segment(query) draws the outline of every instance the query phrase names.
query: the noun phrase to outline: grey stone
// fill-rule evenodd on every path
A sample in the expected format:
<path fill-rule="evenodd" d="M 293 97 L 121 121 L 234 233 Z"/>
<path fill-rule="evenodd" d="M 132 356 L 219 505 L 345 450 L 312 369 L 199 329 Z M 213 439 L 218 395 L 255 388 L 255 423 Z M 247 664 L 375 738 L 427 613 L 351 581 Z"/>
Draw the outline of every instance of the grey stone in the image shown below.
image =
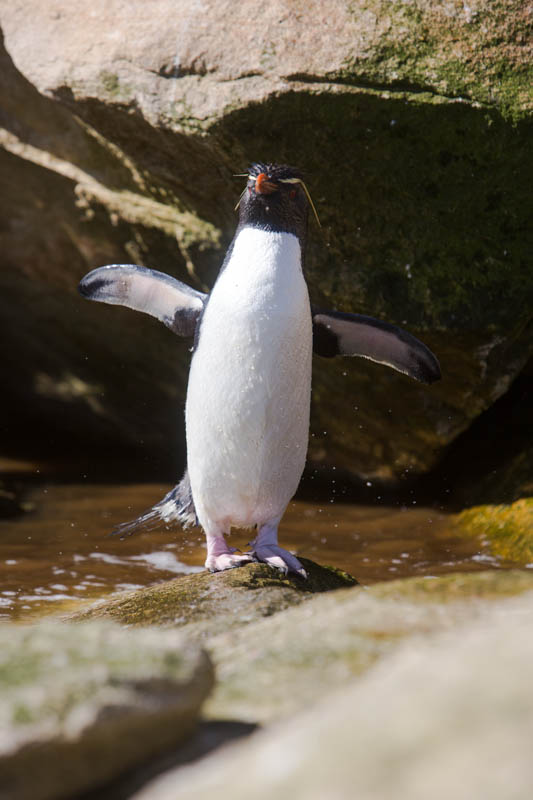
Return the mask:
<path fill-rule="evenodd" d="M 284 578 L 265 565 L 254 564 L 217 574 L 198 573 L 132 592 L 79 612 L 70 619 L 108 618 L 126 625 L 153 625 L 179 627 L 187 638 L 202 642 L 216 666 L 217 682 L 203 709 L 211 720 L 235 719 L 249 723 L 270 723 L 302 710 L 328 688 L 350 683 L 354 676 L 361 675 L 408 637 L 457 626 L 463 620 L 486 614 L 489 604 L 533 590 L 533 572 L 517 570 L 497 570 L 475 573 L 460 573 L 434 578 L 418 577 L 387 582 L 368 587 L 354 585 L 354 579 L 338 571 L 303 560 L 309 581 L 294 577 Z"/>
<path fill-rule="evenodd" d="M 98 786 L 123 772 L 176 746 L 190 735 L 196 723 L 201 705 L 213 685 L 213 669 L 208 656 L 175 631 L 125 630 L 106 621 L 76 625 L 49 623 L 24 626 L 4 625 L 0 627 L 0 795 L 3 800 L 56 800 Z"/>
<path fill-rule="evenodd" d="M 529 800 L 533 778 L 531 743 L 533 735 L 533 695 L 531 691 L 533 595 L 503 601 L 480 620 L 467 622 L 454 631 L 410 639 L 361 678 L 336 693 L 329 683 L 330 694 L 307 711 L 208 758 L 200 764 L 161 776 L 134 795 L 135 800 L 165 800 L 182 796 L 190 800 L 217 797 L 238 800 L 252 796 L 258 800 L 276 797 L 343 800 L 354 798 L 361 800 L 425 800 L 429 795 L 438 800 L 483 798 L 487 800 Z"/>
<path fill-rule="evenodd" d="M 234 627 L 208 639 L 206 646 L 216 666 L 217 684 L 205 707 L 206 716 L 220 719 L 233 718 L 250 722 L 271 723 L 299 712 L 336 687 L 347 685 L 397 648 L 406 639 L 456 627 L 466 620 L 486 616 L 492 606 L 509 597 L 533 591 L 533 574 L 525 571 L 494 570 L 480 573 L 460 573 L 434 578 L 417 577 L 378 584 L 370 587 L 356 587 L 313 597 L 305 603 L 244 627 Z"/>

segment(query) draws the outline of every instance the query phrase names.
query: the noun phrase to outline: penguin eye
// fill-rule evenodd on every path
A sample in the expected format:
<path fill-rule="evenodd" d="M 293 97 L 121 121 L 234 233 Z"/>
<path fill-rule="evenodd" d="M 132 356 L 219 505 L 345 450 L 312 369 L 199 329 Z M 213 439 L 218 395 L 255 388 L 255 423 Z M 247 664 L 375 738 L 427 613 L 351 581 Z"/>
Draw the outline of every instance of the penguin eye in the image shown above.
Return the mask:
<path fill-rule="evenodd" d="M 313 211 L 316 220 L 319 227 L 321 227 L 317 212 L 309 192 L 304 181 L 300 178 L 280 178 L 280 183 L 293 184 L 299 184 L 303 189 L 306 195 L 308 201 Z M 290 196 L 292 200 L 293 195 L 291 191 Z"/>
<path fill-rule="evenodd" d="M 297 191 L 294 189 L 292 189 L 289 194 L 290 199 L 294 199 L 296 197 Z"/>

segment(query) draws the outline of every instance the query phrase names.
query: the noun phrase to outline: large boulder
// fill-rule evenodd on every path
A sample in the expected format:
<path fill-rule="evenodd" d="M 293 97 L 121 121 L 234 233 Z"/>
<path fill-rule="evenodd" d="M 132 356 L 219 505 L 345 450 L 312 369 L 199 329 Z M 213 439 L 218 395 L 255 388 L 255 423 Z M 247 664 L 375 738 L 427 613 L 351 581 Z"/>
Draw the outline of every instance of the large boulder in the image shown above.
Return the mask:
<path fill-rule="evenodd" d="M 412 578 L 314 596 L 307 602 L 246 626 L 221 626 L 219 634 L 210 636 L 205 645 L 216 666 L 217 684 L 205 707 L 206 715 L 219 719 L 232 718 L 264 724 L 289 717 L 314 704 L 334 687 L 349 686 L 355 677 L 361 677 L 377 663 L 385 660 L 407 639 L 416 650 L 420 640 L 437 631 L 454 628 L 469 620 L 486 617 L 496 607 L 504 609 L 507 598 L 523 594 L 530 596 L 533 589 L 533 574 L 517 570 L 495 571 L 470 574 L 460 573 L 434 578 Z"/>
<path fill-rule="evenodd" d="M 209 800 L 215 792 L 220 799 L 244 800 L 252 795 L 259 800 L 275 797 L 373 800 L 423 800 L 429 796 L 442 800 L 452 797 L 464 800 L 473 798 L 529 800 L 533 778 L 531 739 L 533 735 L 533 697 L 531 686 L 533 605 L 530 594 L 511 601 L 477 621 L 423 640 L 411 639 L 364 676 L 281 725 L 274 726 L 189 768 L 167 773 L 133 795 L 134 800 L 172 800 L 183 795 L 189 800 Z"/>
<path fill-rule="evenodd" d="M 213 668 L 207 655 L 176 632 L 150 631 L 127 631 L 111 624 L 94 622 L 77 626 L 47 623 L 30 626 L 3 625 L 0 629 L 0 797 L 4 800 L 60 800 L 98 786 L 139 764 L 178 746 L 191 735 L 197 721 L 201 705 L 213 685 Z"/>
<path fill-rule="evenodd" d="M 215 665 L 218 681 L 205 709 L 208 716 L 217 720 L 231 719 L 264 724 L 303 710 L 331 687 L 346 684 L 393 651 L 406 638 L 456 626 L 467 619 L 486 615 L 491 606 L 513 596 L 533 591 L 533 572 L 513 570 L 453 574 L 434 578 L 419 577 L 380 583 L 369 587 L 357 586 L 354 579 L 339 571 L 302 560 L 310 578 L 305 582 L 298 576 L 284 578 L 266 565 L 254 564 L 217 574 L 197 573 L 109 599 L 69 617 L 73 620 L 108 619 L 130 626 L 154 625 L 179 628 L 188 640 L 202 641 Z"/>
<path fill-rule="evenodd" d="M 122 310 L 90 306 L 75 296 L 76 281 L 90 268 L 107 262 L 134 261 L 160 268 L 198 287 L 211 286 L 235 226 L 234 206 L 241 185 L 231 176 L 256 159 L 293 162 L 305 170 L 324 228 L 311 227 L 306 267 L 312 298 L 317 304 L 378 315 L 420 334 L 441 358 L 443 382 L 429 389 L 367 362 L 315 362 L 311 458 L 344 467 L 354 474 L 387 478 L 430 469 L 448 444 L 507 389 L 533 352 L 530 320 L 533 286 L 528 201 L 532 179 L 528 150 L 531 134 L 531 63 L 526 11 L 520 2 L 454 4 L 361 2 L 309 3 L 295 14 L 283 2 L 261 3 L 114 2 L 14 1 L 1 10 L 6 49 L 1 59 L 0 208 L 3 219 L 0 306 L 7 330 L 0 341 L 4 406 L 20 436 L 30 420 L 46 431 L 53 426 L 56 445 L 67 439 L 149 446 L 153 452 L 166 453 L 170 435 L 182 442 L 177 410 L 183 402 L 188 348 L 154 323 Z"/>
<path fill-rule="evenodd" d="M 349 577 L 306 561 L 309 580 L 285 579 L 263 565 L 251 565 L 216 575 L 197 574 L 107 601 L 75 618 L 87 626 L 87 616 L 109 617 L 131 627 L 146 624 L 178 627 L 187 640 L 201 639 L 215 666 L 217 682 L 204 707 L 205 733 L 234 719 L 242 733 L 250 733 L 255 726 L 275 723 L 276 736 L 286 736 L 296 714 L 293 753 L 306 743 L 307 720 L 320 718 L 325 708 L 338 705 L 333 693 L 342 687 L 346 697 L 351 695 L 354 680 L 362 681 L 381 663 L 386 673 L 394 653 L 403 646 L 416 658 L 426 647 L 426 641 L 439 632 L 460 628 L 476 620 L 489 629 L 493 619 L 509 621 L 515 612 L 531 615 L 533 573 L 523 570 L 496 570 L 472 574 L 461 573 L 433 578 L 421 577 L 384 583 L 369 587 L 350 586 Z M 130 771 L 125 784 L 130 787 L 141 785 L 152 775 L 178 761 L 184 763 L 181 747 L 177 759 Z M 99 800 L 132 794 L 124 784 L 114 784 L 98 791 Z M 212 773 L 210 760 L 203 760 L 198 770 L 212 776 L 225 771 L 225 759 L 234 764 L 228 749 Z M 173 783 L 181 777 L 171 773 L 163 783 L 172 796 L 180 795 Z M 438 672 L 446 648 L 442 646 L 429 667 Z M 224 779 L 218 783 L 231 794 L 236 785 Z M 189 746 L 189 758 L 200 756 L 192 741 Z M 315 708 L 317 716 L 302 717 L 302 712 Z M 377 687 L 371 703 L 379 703 L 380 691 Z M 343 757 L 343 769 L 349 770 L 351 762 Z M 456 647 L 452 640 L 449 650 L 455 659 Z M 408 731 L 410 718 L 400 720 Z M 312 764 L 308 764 L 309 776 L 315 775 Z M 260 756 L 268 755 L 268 745 Z"/>

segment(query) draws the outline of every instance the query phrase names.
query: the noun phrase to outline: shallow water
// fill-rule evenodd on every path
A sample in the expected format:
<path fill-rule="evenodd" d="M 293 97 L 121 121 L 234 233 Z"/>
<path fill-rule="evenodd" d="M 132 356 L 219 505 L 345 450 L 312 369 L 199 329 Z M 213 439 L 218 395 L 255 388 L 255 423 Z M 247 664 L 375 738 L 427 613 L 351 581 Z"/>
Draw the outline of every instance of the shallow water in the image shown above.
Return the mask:
<path fill-rule="evenodd" d="M 34 509 L 16 518 L 0 521 L 0 619 L 26 619 L 68 609 L 111 593 L 143 586 L 200 569 L 205 558 L 204 539 L 200 529 L 184 531 L 177 527 L 146 532 L 122 541 L 108 536 L 115 524 L 135 517 L 162 497 L 170 487 L 158 484 L 124 485 L 58 484 L 51 482 L 30 488 L 25 498 Z M 458 570 L 468 571 L 507 566 L 477 551 L 473 543 L 456 536 L 447 515 L 428 508 L 399 506 L 388 507 L 294 501 L 290 505 L 280 527 L 280 544 L 302 556 L 339 567 L 354 575 L 362 584 L 414 575 L 432 576 Z M 245 550 L 252 532 L 240 531 L 230 536 L 230 544 Z"/>

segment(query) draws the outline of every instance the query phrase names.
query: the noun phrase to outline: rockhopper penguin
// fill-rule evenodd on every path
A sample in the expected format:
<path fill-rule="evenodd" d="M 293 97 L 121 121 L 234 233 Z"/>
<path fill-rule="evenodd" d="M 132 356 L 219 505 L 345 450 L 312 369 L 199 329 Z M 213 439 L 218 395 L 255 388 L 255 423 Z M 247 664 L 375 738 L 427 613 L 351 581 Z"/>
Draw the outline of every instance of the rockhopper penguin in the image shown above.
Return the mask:
<path fill-rule="evenodd" d="M 337 355 L 361 356 L 391 367 L 427 384 L 440 378 L 439 362 L 427 347 L 410 334 L 390 324 L 361 315 L 311 308 L 302 268 L 310 199 L 300 172 L 289 166 L 257 163 L 251 166 L 240 202 L 240 221 L 212 291 L 208 296 L 162 273 L 134 265 L 112 265 L 95 269 L 83 278 L 78 288 L 83 296 L 92 300 L 121 305 L 153 315 L 179 336 L 194 337 L 194 350 L 190 368 L 186 404 L 187 469 L 181 482 L 161 501 L 135 521 L 121 525 L 117 531 L 122 536 L 160 521 L 202 525 L 207 541 L 206 567 L 212 571 L 225 570 L 256 559 L 284 571 L 306 574 L 297 558 L 278 545 L 277 530 L 282 516 L 299 483 L 306 459 L 310 412 L 312 351 L 327 358 Z M 254 527 L 257 532 L 249 553 L 237 553 L 224 539 L 232 527 Z"/>

